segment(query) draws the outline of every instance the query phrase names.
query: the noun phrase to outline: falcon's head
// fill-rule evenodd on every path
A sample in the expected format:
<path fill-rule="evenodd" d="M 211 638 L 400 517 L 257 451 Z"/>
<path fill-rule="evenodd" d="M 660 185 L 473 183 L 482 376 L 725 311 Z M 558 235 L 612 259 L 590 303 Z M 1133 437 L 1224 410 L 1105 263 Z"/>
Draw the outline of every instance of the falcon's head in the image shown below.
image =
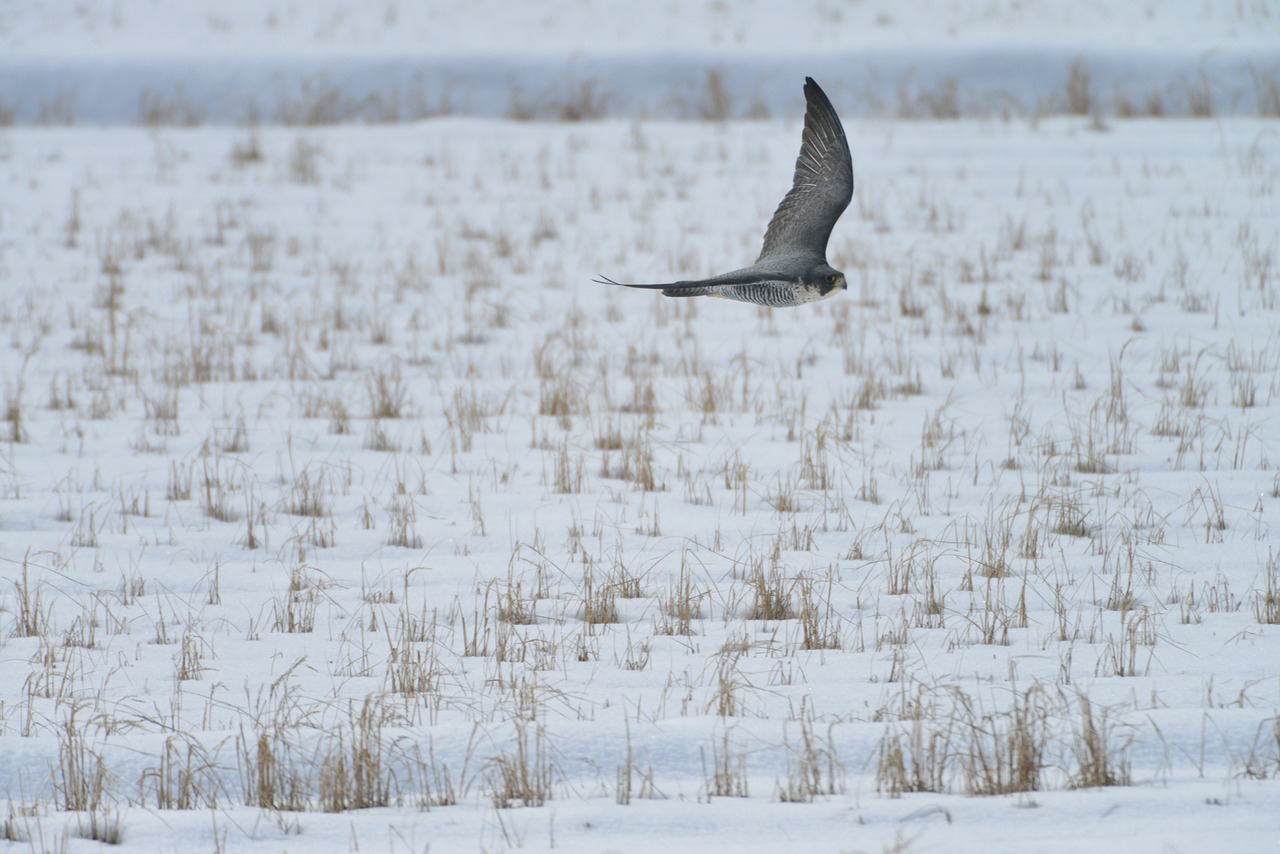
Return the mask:
<path fill-rule="evenodd" d="M 838 290 L 847 290 L 845 275 L 841 272 L 836 270 L 826 263 L 822 263 L 810 269 L 804 280 L 804 284 L 817 290 L 821 299 L 832 295 Z"/>

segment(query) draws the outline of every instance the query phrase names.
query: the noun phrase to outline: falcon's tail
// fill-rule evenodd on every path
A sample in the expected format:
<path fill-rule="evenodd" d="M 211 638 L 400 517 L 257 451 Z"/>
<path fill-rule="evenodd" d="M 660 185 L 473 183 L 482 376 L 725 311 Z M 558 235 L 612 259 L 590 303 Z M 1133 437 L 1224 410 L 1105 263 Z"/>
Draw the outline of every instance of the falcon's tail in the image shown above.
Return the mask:
<path fill-rule="evenodd" d="M 751 271 L 723 275 L 710 279 L 672 282 L 666 283 L 623 283 L 601 276 L 593 281 L 597 283 L 639 289 L 660 290 L 665 297 L 719 296 L 726 286 L 756 284 L 773 280 L 777 277 Z"/>
<path fill-rule="evenodd" d="M 592 281 L 596 283 L 631 288 L 654 290 L 660 290 L 664 296 L 673 297 L 690 297 L 707 295 L 713 293 L 712 289 L 708 287 L 705 281 L 683 281 L 663 283 L 622 283 L 603 276 Z"/>

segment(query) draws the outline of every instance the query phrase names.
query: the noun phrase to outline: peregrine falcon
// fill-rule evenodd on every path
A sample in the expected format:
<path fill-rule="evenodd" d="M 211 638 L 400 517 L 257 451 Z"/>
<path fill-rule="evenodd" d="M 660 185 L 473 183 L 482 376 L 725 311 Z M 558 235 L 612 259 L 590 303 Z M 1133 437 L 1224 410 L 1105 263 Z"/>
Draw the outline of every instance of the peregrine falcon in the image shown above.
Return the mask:
<path fill-rule="evenodd" d="M 762 251 L 754 265 L 707 279 L 654 284 L 621 283 L 602 276 L 597 283 L 644 289 L 659 289 L 667 297 L 711 296 L 773 307 L 794 306 L 819 300 L 847 287 L 844 274 L 826 263 L 826 248 L 832 229 L 852 198 L 853 180 L 850 150 L 840 120 L 825 93 L 812 78 L 806 77 L 804 90 L 807 104 L 801 148 L 796 164 L 793 185 L 776 210 L 765 233 Z"/>

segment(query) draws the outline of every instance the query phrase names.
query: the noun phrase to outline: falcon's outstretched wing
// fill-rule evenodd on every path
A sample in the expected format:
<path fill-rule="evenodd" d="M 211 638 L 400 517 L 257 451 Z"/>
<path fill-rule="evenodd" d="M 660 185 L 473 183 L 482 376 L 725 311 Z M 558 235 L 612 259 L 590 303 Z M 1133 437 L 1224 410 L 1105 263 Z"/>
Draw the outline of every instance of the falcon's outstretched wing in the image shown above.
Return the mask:
<path fill-rule="evenodd" d="M 762 250 L 757 263 L 771 257 L 805 255 L 820 259 L 825 258 L 827 242 L 835 224 L 852 199 L 853 177 L 850 151 L 841 122 L 825 93 L 812 78 L 806 77 L 805 92 L 807 104 L 801 149 L 797 161 L 792 188 L 780 203 L 765 233 Z"/>

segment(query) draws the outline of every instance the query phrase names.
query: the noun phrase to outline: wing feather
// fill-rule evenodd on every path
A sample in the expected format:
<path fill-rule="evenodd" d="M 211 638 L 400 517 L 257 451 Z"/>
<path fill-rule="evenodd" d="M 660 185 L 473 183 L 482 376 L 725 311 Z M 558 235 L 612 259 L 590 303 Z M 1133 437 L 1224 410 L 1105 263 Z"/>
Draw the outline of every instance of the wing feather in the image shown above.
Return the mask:
<path fill-rule="evenodd" d="M 783 255 L 806 255 L 825 260 L 827 242 L 835 224 L 852 199 L 853 183 L 851 155 L 841 122 L 825 93 L 812 78 L 807 77 L 804 89 L 807 103 L 801 149 L 797 159 L 792 188 L 778 206 L 767 228 L 757 264 L 768 258 Z"/>

